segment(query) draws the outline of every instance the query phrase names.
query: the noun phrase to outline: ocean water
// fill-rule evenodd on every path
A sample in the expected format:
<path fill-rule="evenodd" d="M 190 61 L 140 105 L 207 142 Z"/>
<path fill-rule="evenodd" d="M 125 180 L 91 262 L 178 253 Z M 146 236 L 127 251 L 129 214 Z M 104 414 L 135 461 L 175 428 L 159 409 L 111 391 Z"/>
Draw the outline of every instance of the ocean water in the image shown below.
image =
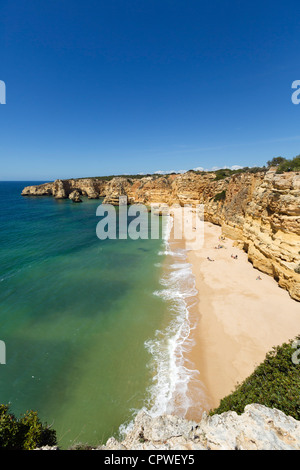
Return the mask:
<path fill-rule="evenodd" d="M 182 358 L 183 344 L 190 329 L 186 299 L 195 293 L 190 268 L 186 263 L 185 252 L 171 252 L 166 241 L 168 226 L 163 228 L 159 239 L 99 240 L 96 235 L 97 218 L 96 209 L 102 201 L 85 199 L 82 204 L 75 204 L 68 200 L 56 200 L 50 197 L 22 197 L 20 193 L 24 186 L 41 182 L 0 182 L 0 338 L 6 344 L 6 364 L 0 365 L 0 403 L 9 403 L 16 417 L 30 409 L 37 411 L 41 420 L 52 425 L 56 431 L 60 446 L 65 449 L 79 442 L 93 445 L 103 443 L 112 435 L 118 437 L 129 426 L 136 412 L 143 407 L 155 415 L 165 411 L 174 412 L 177 405 L 183 415 L 189 405 L 186 396 L 188 382 L 195 373 L 187 367 Z"/>

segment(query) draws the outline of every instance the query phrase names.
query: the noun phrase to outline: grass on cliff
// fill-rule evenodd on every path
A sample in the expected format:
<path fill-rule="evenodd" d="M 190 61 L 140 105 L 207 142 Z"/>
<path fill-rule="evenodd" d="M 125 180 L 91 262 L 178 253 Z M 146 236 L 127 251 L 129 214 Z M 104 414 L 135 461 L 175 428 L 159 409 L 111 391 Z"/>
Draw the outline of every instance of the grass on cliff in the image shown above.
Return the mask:
<path fill-rule="evenodd" d="M 210 415 L 219 414 L 228 411 L 234 411 L 240 414 L 244 412 L 245 406 L 252 403 L 256 403 L 281 410 L 286 414 L 300 421 L 300 335 L 295 339 L 274 348 L 266 355 L 265 359 L 243 383 L 238 385 L 232 393 L 221 400 L 218 408 L 211 410 Z M 292 343 L 299 340 L 299 345 L 295 348 Z"/>
<path fill-rule="evenodd" d="M 216 194 L 214 198 L 213 198 L 215 202 L 222 201 L 224 201 L 226 198 L 226 191 L 224 190 L 221 192 Z"/>

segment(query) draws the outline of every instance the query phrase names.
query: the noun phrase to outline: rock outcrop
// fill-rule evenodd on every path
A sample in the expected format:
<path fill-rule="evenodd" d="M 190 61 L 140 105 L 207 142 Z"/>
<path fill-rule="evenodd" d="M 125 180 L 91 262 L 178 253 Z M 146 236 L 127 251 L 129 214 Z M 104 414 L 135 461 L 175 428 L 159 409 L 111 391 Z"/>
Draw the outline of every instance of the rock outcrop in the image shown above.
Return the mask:
<path fill-rule="evenodd" d="M 128 432 L 123 441 L 119 442 L 114 438 L 110 438 L 104 446 L 97 448 L 103 450 L 228 450 L 300 450 L 300 422 L 276 409 L 272 409 L 258 404 L 252 404 L 246 406 L 243 414 L 239 415 L 233 411 L 226 412 L 219 415 L 207 416 L 206 413 L 198 423 L 174 416 L 168 415 L 153 418 L 144 411 L 139 412 L 134 422 L 132 430 Z"/>
<path fill-rule="evenodd" d="M 72 191 L 69 195 L 70 196 L 68 196 L 70 200 L 71 200 L 75 203 L 83 202 L 82 201 L 81 197 L 80 199 L 80 195 L 79 191 L 75 190 L 76 191 Z"/>
<path fill-rule="evenodd" d="M 63 199 L 67 198 L 67 193 L 66 189 L 62 180 L 56 180 L 54 183 L 53 194 L 56 199 Z"/>
<path fill-rule="evenodd" d="M 109 438 L 105 445 L 100 445 L 95 447 L 87 446 L 90 450 L 115 451 L 141 451 L 145 450 L 166 451 L 178 450 L 187 451 L 214 450 L 300 450 L 300 422 L 278 410 L 269 408 L 259 404 L 250 404 L 245 407 L 244 412 L 240 415 L 233 411 L 229 411 L 218 415 L 208 416 L 205 412 L 200 422 L 189 421 L 173 415 L 164 415 L 152 418 L 146 411 L 142 410 L 137 414 L 131 429 L 125 436 L 123 440 L 119 441 L 113 437 Z M 35 450 L 60 450 L 57 446 L 45 446 Z"/>
<path fill-rule="evenodd" d="M 156 175 L 138 178 L 115 177 L 109 180 L 90 178 L 62 180 L 24 188 L 22 196 L 52 195 L 56 198 L 67 198 L 74 191 L 89 198 L 103 198 L 104 203 L 118 205 L 120 196 L 125 196 L 129 204 L 141 203 L 148 205 L 156 203 L 172 205 L 177 204 L 183 206 L 188 203 L 194 207 L 198 204 L 204 204 L 205 219 L 222 227 L 223 235 L 235 240 L 237 245 L 248 253 L 248 258 L 256 268 L 274 277 L 282 288 L 287 289 L 293 299 L 300 301 L 300 274 L 295 271 L 300 262 L 300 172 L 291 172 L 277 174 L 274 168 L 268 171 L 239 173 L 223 179 L 217 179 L 215 173 L 196 173 L 192 171 L 186 173 L 160 176 Z"/>
<path fill-rule="evenodd" d="M 84 178 L 80 179 L 56 180 L 51 183 L 45 183 L 40 185 L 32 186 L 28 186 L 24 188 L 22 192 L 22 196 L 52 196 L 58 199 L 61 198 L 68 198 L 70 194 L 74 191 L 78 191 L 79 195 L 85 196 L 91 199 L 97 199 L 100 197 L 104 197 L 105 195 L 106 182 L 96 178 Z"/>

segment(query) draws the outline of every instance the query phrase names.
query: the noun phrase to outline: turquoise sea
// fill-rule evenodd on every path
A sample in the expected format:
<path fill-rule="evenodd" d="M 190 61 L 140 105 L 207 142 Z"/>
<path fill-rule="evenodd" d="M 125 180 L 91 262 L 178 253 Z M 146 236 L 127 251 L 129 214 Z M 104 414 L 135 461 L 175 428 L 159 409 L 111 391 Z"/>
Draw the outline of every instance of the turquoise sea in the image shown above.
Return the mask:
<path fill-rule="evenodd" d="M 99 219 L 95 212 L 102 200 L 85 200 L 79 205 L 67 200 L 56 200 L 51 197 L 24 197 L 20 195 L 24 186 L 42 182 L 0 182 L 0 338 L 6 344 L 6 364 L 0 365 L 0 403 L 10 403 L 12 412 L 17 416 L 29 410 L 36 410 L 41 420 L 53 426 L 57 433 L 60 446 L 65 449 L 79 442 L 93 445 L 105 442 L 108 437 L 115 436 L 131 421 L 136 411 L 144 407 L 159 412 L 167 408 L 176 382 L 180 379 L 180 364 L 175 359 L 176 341 L 188 325 L 183 293 L 179 291 L 181 280 L 187 281 L 189 267 L 185 265 L 184 252 L 168 257 L 163 232 L 159 239 L 98 240 L 96 228 Z M 185 294 L 190 294 L 193 289 L 191 284 Z"/>

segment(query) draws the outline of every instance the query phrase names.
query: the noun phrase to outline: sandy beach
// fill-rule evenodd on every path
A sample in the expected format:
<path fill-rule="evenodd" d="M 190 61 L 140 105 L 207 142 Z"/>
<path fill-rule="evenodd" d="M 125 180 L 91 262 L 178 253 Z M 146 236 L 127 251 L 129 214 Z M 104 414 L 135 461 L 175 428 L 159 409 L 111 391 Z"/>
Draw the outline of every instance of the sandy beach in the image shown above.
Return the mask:
<path fill-rule="evenodd" d="M 195 344 L 187 356 L 191 366 L 199 371 L 199 377 L 204 387 L 207 400 L 197 398 L 197 387 L 191 383 L 190 392 L 196 405 L 190 409 L 188 415 L 189 419 L 199 419 L 203 411 L 218 406 L 221 399 L 233 391 L 237 383 L 241 382 L 252 373 L 256 366 L 264 360 L 266 354 L 272 347 L 294 338 L 300 331 L 300 303 L 290 298 L 288 292 L 279 287 L 273 278 L 255 269 L 247 259 L 247 254 L 233 245 L 233 241 L 228 239 L 221 240 L 221 227 L 205 222 L 204 245 L 201 249 L 188 251 L 188 260 L 191 264 L 198 292 L 197 306 L 190 310 L 190 318 L 194 328 L 191 334 Z M 215 249 L 219 244 L 221 248 Z"/>

